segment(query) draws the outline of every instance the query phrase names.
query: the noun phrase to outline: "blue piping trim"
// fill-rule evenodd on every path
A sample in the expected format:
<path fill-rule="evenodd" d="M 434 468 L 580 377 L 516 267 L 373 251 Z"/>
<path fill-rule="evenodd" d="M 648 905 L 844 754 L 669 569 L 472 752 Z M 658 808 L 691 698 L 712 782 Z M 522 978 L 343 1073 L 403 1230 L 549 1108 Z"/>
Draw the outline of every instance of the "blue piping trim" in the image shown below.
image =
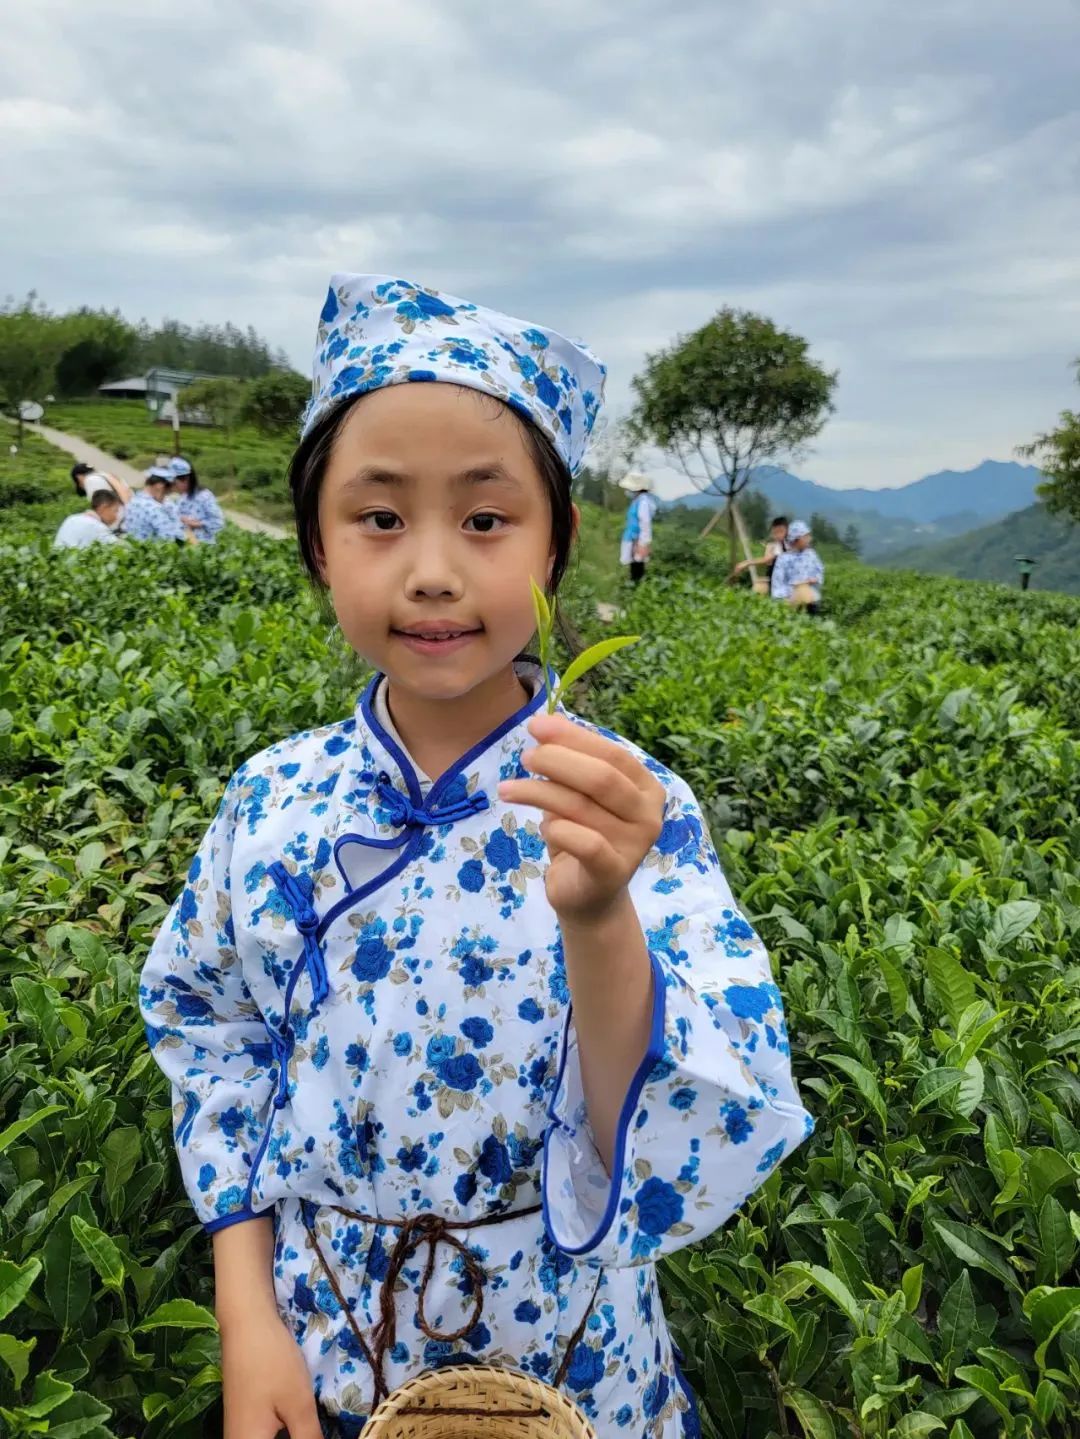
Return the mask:
<path fill-rule="evenodd" d="M 324 956 L 317 937 L 319 921 L 311 902 L 312 886 L 309 876 L 293 877 L 281 861 L 276 861 L 269 866 L 268 871 L 274 883 L 289 905 L 295 923 L 302 936 L 305 963 L 311 980 L 314 1004 L 318 1005 L 327 998 L 329 988 Z"/>
<path fill-rule="evenodd" d="M 550 1122 L 544 1137 L 544 1165 L 542 1187 L 542 1213 L 545 1230 L 552 1243 L 564 1253 L 574 1257 L 585 1255 L 598 1246 L 613 1222 L 622 1188 L 627 1134 L 644 1085 L 653 1068 L 663 1058 L 665 1047 L 666 991 L 664 970 L 655 955 L 649 951 L 654 984 L 653 1006 L 647 1050 L 632 1079 L 621 1109 L 617 1126 L 610 1187 L 604 1213 L 594 1234 L 582 1246 L 566 1247 L 559 1244 L 551 1222 L 548 1198 L 549 1169 L 548 1150 L 552 1134 L 562 1124 L 554 1110 L 563 1081 L 569 1046 L 568 1039 L 573 1010 L 568 1010 L 558 1071 L 546 1114 Z"/>
<path fill-rule="evenodd" d="M 689 1384 L 681 1368 L 682 1354 L 672 1345 L 672 1353 L 676 1380 L 683 1392 L 689 1406 L 682 1428 L 684 1439 L 702 1439 L 701 1419 L 696 1396 Z"/>
<path fill-rule="evenodd" d="M 246 1206 L 242 1210 L 234 1212 L 204 1224 L 204 1231 L 209 1235 L 238 1223 L 269 1215 L 272 1211 L 272 1206 L 262 1211 L 257 1212 Z"/>
<path fill-rule="evenodd" d="M 411 800 L 416 808 L 430 811 L 436 806 L 441 795 L 469 764 L 540 708 L 546 700 L 543 686 L 519 709 L 463 755 L 434 782 L 425 801 L 415 771 L 409 758 L 378 721 L 373 708 L 374 693 L 384 677 L 381 673 L 375 675 L 364 690 L 360 702 L 362 717 L 375 736 L 392 757 L 402 773 Z M 419 831 L 407 840 L 398 859 L 384 871 L 357 889 L 351 889 L 329 909 L 319 924 L 317 935 L 321 941 L 335 920 L 375 890 L 387 883 L 411 863 L 422 846 L 423 836 Z M 399 848 L 400 840 L 377 841 L 367 836 L 344 834 L 334 844 L 334 857 L 343 881 L 349 886 L 339 856 L 340 848 L 347 843 L 357 843 L 376 848 Z M 549 676 L 554 683 L 554 672 L 549 668 Z"/>

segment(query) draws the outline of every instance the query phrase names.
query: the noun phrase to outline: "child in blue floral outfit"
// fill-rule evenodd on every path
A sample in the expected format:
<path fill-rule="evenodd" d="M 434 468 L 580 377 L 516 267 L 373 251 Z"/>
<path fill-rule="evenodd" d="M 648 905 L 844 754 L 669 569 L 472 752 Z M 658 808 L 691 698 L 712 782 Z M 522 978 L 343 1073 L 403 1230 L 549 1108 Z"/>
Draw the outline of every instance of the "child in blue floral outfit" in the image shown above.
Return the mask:
<path fill-rule="evenodd" d="M 336 275 L 320 316 L 313 397 L 290 476 L 303 562 L 331 597 L 343 635 L 376 672 L 352 716 L 274 744 L 238 768 L 143 971 L 140 1000 L 155 1058 L 174 1084 L 175 1141 L 190 1198 L 213 1240 L 228 1439 L 356 1435 L 383 1396 L 426 1368 L 465 1359 L 514 1367 L 565 1389 L 602 1435 L 673 1439 L 698 1433 L 695 1407 L 677 1365 L 658 1294 L 655 1261 L 721 1226 L 811 1127 L 793 1085 L 781 1001 L 762 945 L 733 902 L 693 795 L 682 780 L 628 742 L 566 713 L 544 713 L 544 676 L 520 656 L 534 630 L 529 577 L 556 594 L 579 521 L 570 491 L 601 401 L 605 370 L 585 347 L 550 331 L 396 278 Z"/>

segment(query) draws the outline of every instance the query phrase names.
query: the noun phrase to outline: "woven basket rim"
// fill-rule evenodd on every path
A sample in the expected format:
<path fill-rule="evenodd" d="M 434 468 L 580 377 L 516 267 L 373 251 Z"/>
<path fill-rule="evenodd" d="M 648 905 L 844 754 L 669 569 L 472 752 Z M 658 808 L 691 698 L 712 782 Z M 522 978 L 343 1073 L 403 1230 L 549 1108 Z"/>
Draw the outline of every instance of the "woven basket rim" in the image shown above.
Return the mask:
<path fill-rule="evenodd" d="M 505 1366 L 478 1364 L 454 1364 L 424 1371 L 395 1389 L 370 1416 L 365 1426 L 365 1438 L 378 1439 L 383 1427 L 415 1405 L 434 1408 L 433 1402 L 445 1390 L 449 1401 L 455 1390 L 468 1400 L 467 1389 L 482 1390 L 482 1402 L 518 1399 L 548 1410 L 546 1417 L 537 1417 L 533 1425 L 537 1439 L 597 1439 L 594 1427 L 574 1402 L 560 1391 L 530 1375 Z M 452 1414 L 454 1407 L 467 1408 L 466 1402 L 458 1405 L 448 1402 L 441 1409 L 444 1414 Z"/>

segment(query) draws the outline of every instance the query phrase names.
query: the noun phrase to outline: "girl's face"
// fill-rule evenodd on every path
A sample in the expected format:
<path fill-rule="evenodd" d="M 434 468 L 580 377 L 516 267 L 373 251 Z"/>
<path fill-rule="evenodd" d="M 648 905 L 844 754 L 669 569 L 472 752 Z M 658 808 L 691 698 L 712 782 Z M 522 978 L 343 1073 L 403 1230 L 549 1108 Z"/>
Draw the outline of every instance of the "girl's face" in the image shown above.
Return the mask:
<path fill-rule="evenodd" d="M 319 494 L 318 516 L 322 570 L 342 632 L 354 651 L 420 699 L 456 700 L 505 670 L 529 640 L 535 628 L 529 579 L 545 587 L 553 561 L 551 514 L 544 486 L 532 460 L 521 425 L 506 407 L 483 395 L 445 383 L 403 383 L 373 392 L 352 407 L 337 437 Z"/>

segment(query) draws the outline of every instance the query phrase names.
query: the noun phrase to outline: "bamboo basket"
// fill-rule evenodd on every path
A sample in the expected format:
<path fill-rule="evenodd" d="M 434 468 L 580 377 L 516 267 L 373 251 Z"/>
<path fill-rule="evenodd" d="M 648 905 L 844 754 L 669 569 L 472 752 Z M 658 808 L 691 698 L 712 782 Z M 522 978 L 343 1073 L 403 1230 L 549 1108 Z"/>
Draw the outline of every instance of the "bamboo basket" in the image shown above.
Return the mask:
<path fill-rule="evenodd" d="M 771 591 L 770 581 L 765 578 L 756 578 L 752 581 L 754 594 L 764 596 L 768 596 Z"/>
<path fill-rule="evenodd" d="M 795 608 L 817 603 L 819 598 L 819 593 L 816 587 L 810 583 L 802 582 L 793 586 L 790 602 Z"/>
<path fill-rule="evenodd" d="M 593 1426 L 572 1401 L 551 1386 L 516 1371 L 491 1365 L 455 1365 L 425 1372 L 397 1389 L 375 1410 L 364 1427 L 364 1439 L 598 1439 Z"/>

